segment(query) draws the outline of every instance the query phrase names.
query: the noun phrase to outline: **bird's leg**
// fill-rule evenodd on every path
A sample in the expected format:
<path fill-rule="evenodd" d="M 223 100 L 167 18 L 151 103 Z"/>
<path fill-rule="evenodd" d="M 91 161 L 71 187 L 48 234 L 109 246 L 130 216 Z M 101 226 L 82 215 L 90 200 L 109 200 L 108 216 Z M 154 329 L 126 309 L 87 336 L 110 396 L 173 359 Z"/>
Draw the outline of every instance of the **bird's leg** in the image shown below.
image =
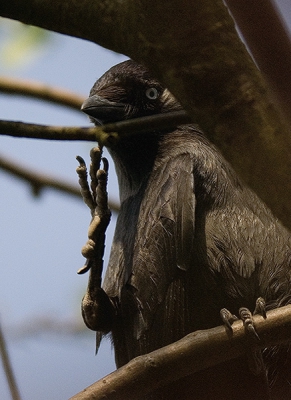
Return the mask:
<path fill-rule="evenodd" d="M 256 347 L 260 341 L 260 339 L 255 328 L 253 319 L 253 315 L 247 307 L 243 307 L 239 309 L 240 320 L 242 320 L 249 343 L 250 347 L 247 353 L 249 367 L 252 373 L 258 375 L 264 371 L 264 366 L 261 351 Z M 235 315 L 231 314 L 227 309 L 222 309 L 220 313 L 222 320 L 228 331 L 233 331 L 231 326 L 234 321 L 238 319 Z M 263 298 L 259 297 L 256 301 L 256 306 L 253 314 L 260 314 L 266 319 L 265 302 Z"/>
<path fill-rule="evenodd" d="M 81 191 L 85 204 L 90 208 L 92 217 L 88 232 L 88 241 L 82 249 L 82 254 L 86 259 L 85 265 L 77 273 L 82 274 L 90 270 L 87 290 L 82 302 L 82 314 L 84 321 L 88 328 L 98 331 L 107 332 L 111 329 L 112 322 L 115 311 L 113 304 L 105 292 L 101 287 L 103 264 L 103 259 L 105 244 L 105 233 L 111 217 L 111 213 L 108 207 L 107 185 L 108 167 L 108 163 L 107 159 L 101 157 L 101 151 L 97 146 L 91 150 L 90 155 L 91 159 L 90 172 L 91 183 L 90 188 L 87 179 L 87 170 L 85 162 L 81 157 L 76 157 L 80 164 L 77 170 Z M 103 169 L 99 169 L 101 160 L 103 161 Z"/>

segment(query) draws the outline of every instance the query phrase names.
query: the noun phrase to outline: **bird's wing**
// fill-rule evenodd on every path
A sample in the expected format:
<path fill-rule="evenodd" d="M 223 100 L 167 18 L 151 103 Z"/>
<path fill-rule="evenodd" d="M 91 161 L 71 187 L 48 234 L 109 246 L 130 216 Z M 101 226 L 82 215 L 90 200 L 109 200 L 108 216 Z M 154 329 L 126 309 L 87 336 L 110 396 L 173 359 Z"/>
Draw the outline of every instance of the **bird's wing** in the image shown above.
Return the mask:
<path fill-rule="evenodd" d="M 158 306 L 164 301 L 171 284 L 183 270 L 187 270 L 191 265 L 192 250 L 194 241 L 195 221 L 195 206 L 196 202 L 194 188 L 193 161 L 188 153 L 179 155 L 160 165 L 156 165 L 151 176 L 141 205 L 134 251 L 134 256 L 131 276 L 128 283 L 134 290 L 134 296 L 137 302 L 142 322 L 140 328 L 147 329 L 152 319 Z"/>

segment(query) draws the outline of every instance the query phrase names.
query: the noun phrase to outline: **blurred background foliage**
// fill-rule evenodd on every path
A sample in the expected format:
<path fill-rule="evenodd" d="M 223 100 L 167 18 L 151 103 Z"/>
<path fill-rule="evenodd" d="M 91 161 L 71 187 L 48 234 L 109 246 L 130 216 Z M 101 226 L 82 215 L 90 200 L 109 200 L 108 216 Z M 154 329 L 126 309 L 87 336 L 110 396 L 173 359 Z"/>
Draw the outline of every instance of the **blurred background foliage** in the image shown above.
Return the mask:
<path fill-rule="evenodd" d="M 0 51 L 1 55 L 0 62 L 0 68 L 5 70 L 13 68 L 14 69 L 22 68 L 26 66 L 30 63 L 34 62 L 35 58 L 38 58 L 42 56 L 44 52 L 48 51 L 48 47 L 54 45 L 53 36 L 50 32 L 40 28 L 23 24 L 16 21 L 8 20 L 0 17 Z"/>

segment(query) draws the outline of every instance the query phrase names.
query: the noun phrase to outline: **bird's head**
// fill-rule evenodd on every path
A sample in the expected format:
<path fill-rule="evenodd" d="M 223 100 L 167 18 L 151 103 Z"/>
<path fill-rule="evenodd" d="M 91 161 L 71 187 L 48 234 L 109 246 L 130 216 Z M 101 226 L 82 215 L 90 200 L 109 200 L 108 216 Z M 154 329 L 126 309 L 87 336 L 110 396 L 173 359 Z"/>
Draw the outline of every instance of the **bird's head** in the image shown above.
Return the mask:
<path fill-rule="evenodd" d="M 155 79 L 151 77 L 147 69 L 134 61 L 129 60 L 116 65 L 108 70 L 105 74 L 98 79 L 90 91 L 90 96 L 84 101 L 81 110 L 90 116 L 91 121 L 98 125 L 140 117 L 181 110 L 181 106 L 172 94 Z"/>

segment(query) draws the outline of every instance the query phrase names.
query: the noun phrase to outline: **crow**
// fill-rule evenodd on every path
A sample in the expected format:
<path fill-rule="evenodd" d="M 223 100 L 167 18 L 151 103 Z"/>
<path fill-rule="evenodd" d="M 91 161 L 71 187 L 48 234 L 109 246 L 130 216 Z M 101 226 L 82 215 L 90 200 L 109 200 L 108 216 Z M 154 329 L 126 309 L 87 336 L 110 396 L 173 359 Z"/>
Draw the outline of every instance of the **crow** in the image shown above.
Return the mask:
<path fill-rule="evenodd" d="M 241 180 L 216 148 L 195 124 L 186 124 L 173 129 L 157 129 L 136 135 L 121 135 L 120 140 L 109 148 L 117 173 L 121 205 L 103 288 L 114 306 L 115 312 L 109 331 L 114 345 L 116 364 L 120 367 L 136 356 L 144 354 L 176 341 L 191 332 L 221 325 L 220 309 L 225 308 L 236 315 L 241 306 L 253 310 L 259 297 L 264 298 L 267 310 L 291 303 L 291 237 L 289 232 L 272 214 L 262 201 Z M 291 361 L 288 345 L 263 350 L 264 368 L 261 374 L 254 376 L 249 370 L 246 358 L 237 359 L 195 374 L 155 393 L 150 398 L 163 399 L 291 399 Z M 97 80 L 81 108 L 96 125 L 181 110 L 182 106 L 168 90 L 152 77 L 146 68 L 131 59 L 113 67 Z"/>

